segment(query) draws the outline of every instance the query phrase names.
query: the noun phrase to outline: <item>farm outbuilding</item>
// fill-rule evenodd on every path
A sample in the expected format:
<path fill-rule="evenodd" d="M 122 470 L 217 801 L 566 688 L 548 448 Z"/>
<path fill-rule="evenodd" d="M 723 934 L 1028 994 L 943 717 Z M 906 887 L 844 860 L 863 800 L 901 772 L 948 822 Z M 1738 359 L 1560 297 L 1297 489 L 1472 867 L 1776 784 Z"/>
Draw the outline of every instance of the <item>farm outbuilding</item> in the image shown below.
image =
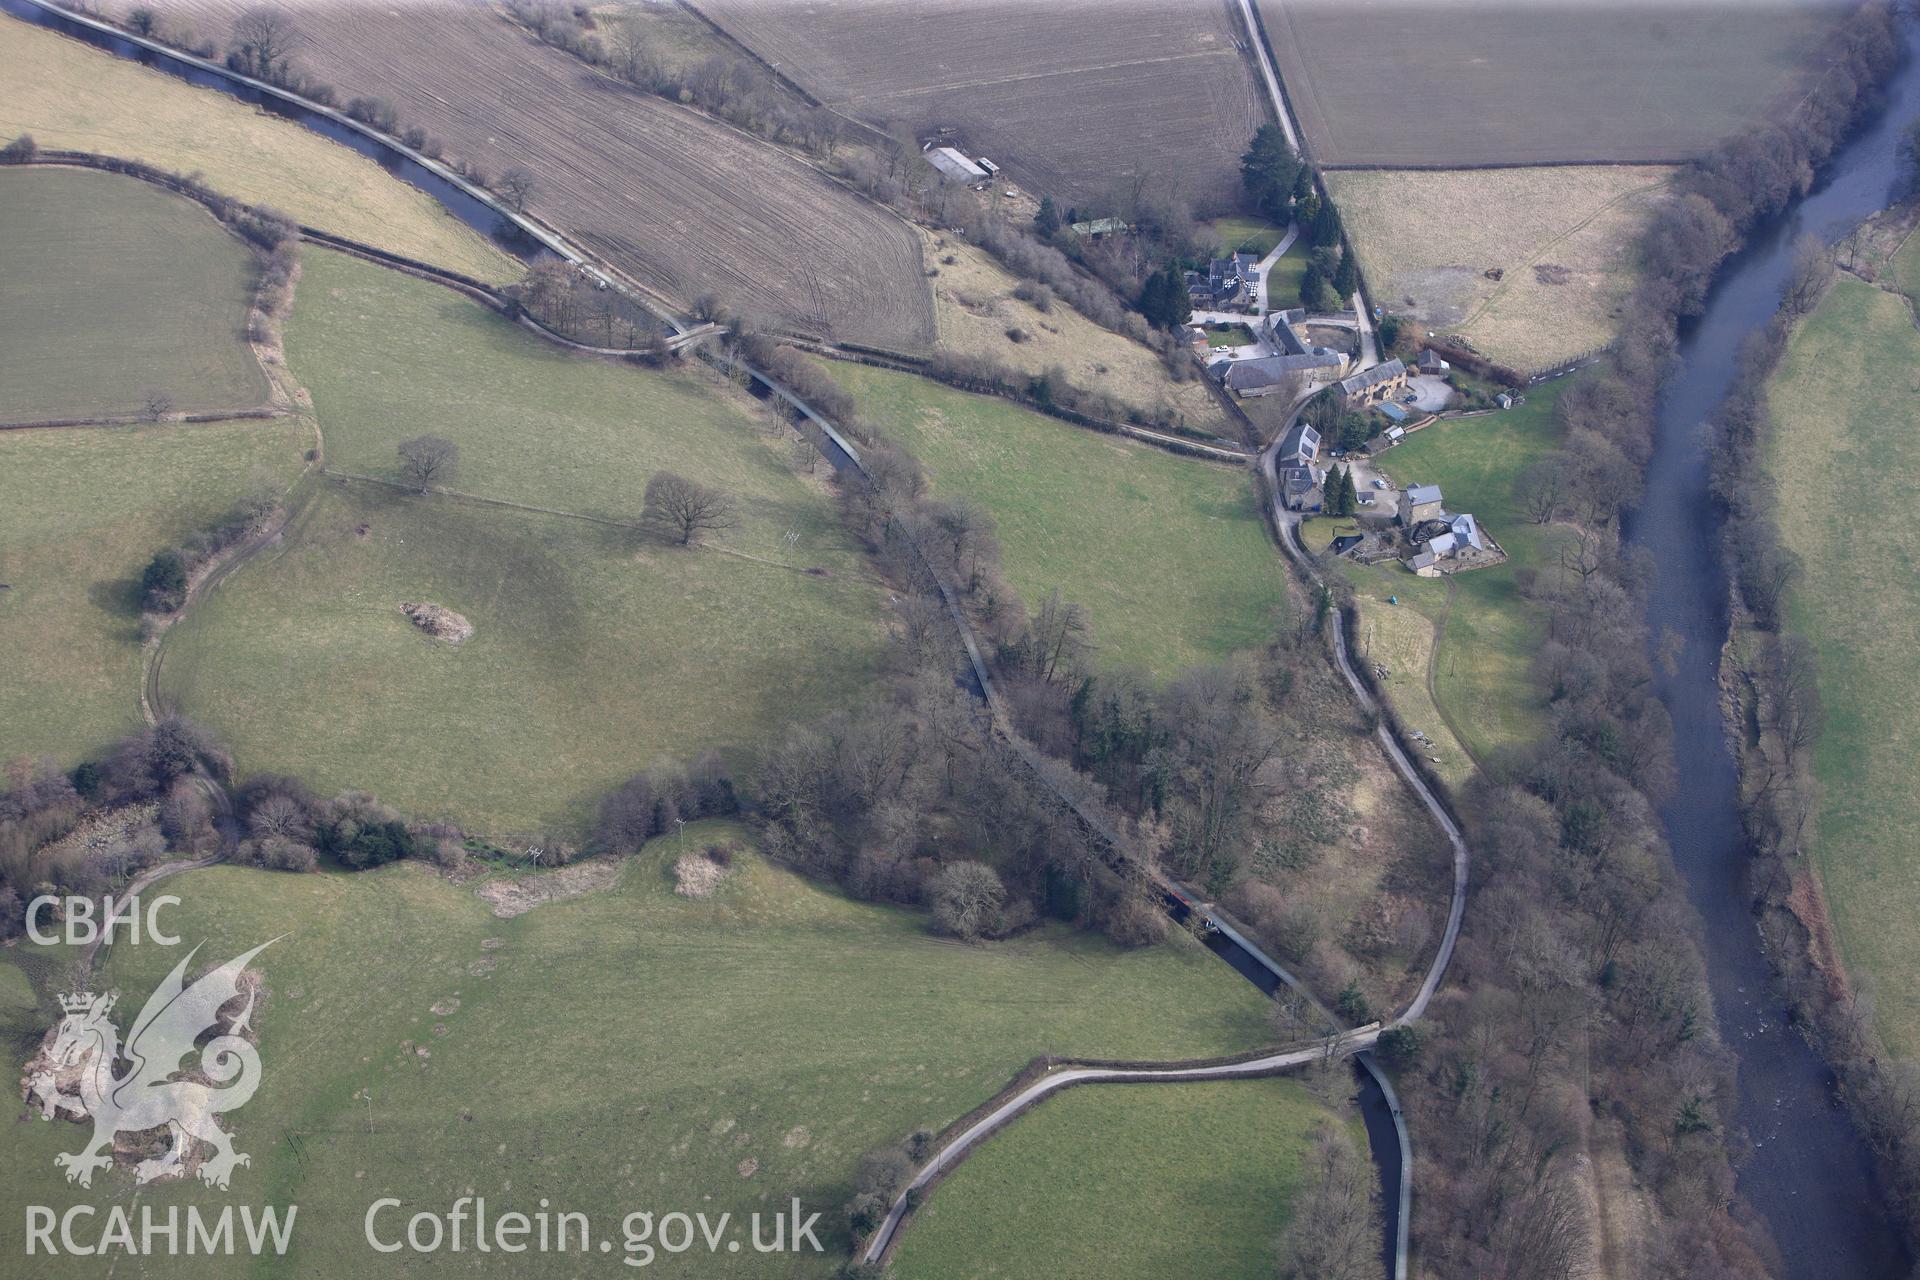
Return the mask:
<path fill-rule="evenodd" d="M 988 172 L 955 148 L 948 146 L 929 147 L 924 153 L 927 160 L 946 180 L 958 182 L 971 182 L 985 180 L 989 176 Z"/>

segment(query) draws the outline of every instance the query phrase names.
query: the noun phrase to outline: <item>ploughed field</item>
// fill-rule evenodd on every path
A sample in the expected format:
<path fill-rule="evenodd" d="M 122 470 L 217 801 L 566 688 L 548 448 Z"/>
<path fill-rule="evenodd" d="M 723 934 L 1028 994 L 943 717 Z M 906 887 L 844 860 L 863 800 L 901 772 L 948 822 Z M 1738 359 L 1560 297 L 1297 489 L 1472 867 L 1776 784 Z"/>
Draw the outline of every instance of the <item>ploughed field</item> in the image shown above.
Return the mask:
<path fill-rule="evenodd" d="M 1238 1052 L 1267 1042 L 1263 996 L 1187 937 L 1131 952 L 1053 924 L 1008 941 L 968 947 L 930 935 L 922 913 L 856 902 L 762 860 L 737 826 L 696 822 L 683 835 L 689 850 L 723 838 L 740 845 L 726 879 L 704 900 L 677 896 L 672 869 L 682 840 L 664 837 L 634 858 L 531 874 L 513 898 L 551 902 L 499 919 L 482 896 L 501 873 L 458 884 L 412 861 L 361 873 L 288 874 L 222 865 L 166 882 L 182 901 L 165 916 L 181 947 L 115 945 L 100 961 L 97 989 L 122 991 L 122 1031 L 153 985 L 197 943 L 196 966 L 211 966 L 276 937 L 254 964 L 264 984 L 254 1020 L 262 1069 L 258 1094 L 220 1120 L 252 1161 L 220 1192 L 190 1177 L 149 1183 L 138 1195 L 163 1221 L 168 1206 L 299 1205 L 292 1246 L 271 1274 L 408 1278 L 456 1262 L 461 1273 L 512 1276 L 564 1274 L 831 1277 L 848 1252 L 844 1205 L 863 1151 L 955 1120 L 994 1094 L 1037 1053 L 1163 1060 Z M 368 1207 L 384 1196 L 405 1202 L 375 1220 L 383 1239 L 403 1238 L 412 1213 L 444 1214 L 461 1195 L 485 1196 L 489 1218 L 540 1209 L 585 1213 L 612 1255 L 537 1257 L 472 1249 L 456 1254 L 375 1253 L 363 1234 Z M 655 1252 L 653 1270 L 624 1267 L 622 1218 L 635 1211 L 731 1214 L 727 1235 L 750 1241 L 749 1214 L 785 1211 L 796 1196 L 817 1221 L 823 1253 Z M 0 1156 L 0 1195 L 10 1205 L 101 1206 L 81 1234 L 102 1229 L 107 1203 L 133 1203 L 134 1172 L 123 1164 L 97 1174 L 90 1190 L 68 1185 L 53 1158 L 80 1145 L 89 1127 L 34 1119 L 14 1124 Z M 0 1029 L 14 1073 L 55 1012 L 72 948 L 22 946 L 0 953 Z M 142 1259 L 142 1274 L 207 1278 L 260 1275 L 262 1263 L 242 1254 Z M 37 1258 L 35 1276 L 99 1276 L 100 1258 Z M 22 1215 L 0 1218 L 0 1252 L 23 1257 Z M 569 899 L 583 871 L 599 889 Z"/>
<path fill-rule="evenodd" d="M 84 170 L 37 167 L 0 169 L 0 227 L 7 229 L 0 267 L 0 424 L 144 413 L 150 395 L 165 394 L 168 410 L 201 411 L 255 408 L 268 400 L 268 382 L 245 336 L 255 270 L 249 248 L 195 202 L 133 178 Z"/>
<path fill-rule="evenodd" d="M 180 173 L 200 173 L 211 188 L 245 202 L 276 208 L 301 222 L 490 281 L 510 282 L 522 269 L 516 260 L 454 217 L 424 192 L 389 175 L 379 164 L 301 125 L 0 13 L 0 140 L 30 132 L 41 148 L 84 150 L 143 162 Z"/>
<path fill-rule="evenodd" d="M 291 9 L 307 41 L 294 56 L 297 69 L 334 87 L 343 102 L 356 96 L 384 97 L 396 107 L 402 127 L 416 124 L 441 139 L 447 153 L 496 176 L 518 165 L 537 175 L 529 210 L 646 287 L 683 306 L 706 294 L 785 326 L 827 337 L 920 352 L 934 341 L 932 305 L 913 228 L 778 149 L 684 107 L 620 85 L 570 55 L 535 41 L 489 5 L 313 3 Z M 247 6 L 242 0 L 176 0 L 167 7 L 208 31 L 224 31 Z"/>
<path fill-rule="evenodd" d="M 1362 6 L 1331 0 L 1259 0 L 1257 8 L 1311 158 L 1327 166 L 1448 167 L 1589 162 L 1671 163 L 1688 159 L 1759 120 L 1804 88 L 1823 39 L 1850 5 L 1777 0 L 1620 6 L 1511 0 L 1394 0 Z"/>
<path fill-rule="evenodd" d="M 1001 164 L 1021 187 L 1068 204 L 1109 198 L 1143 179 L 1155 194 L 1175 189 L 1205 211 L 1225 209 L 1238 198 L 1237 158 L 1265 115 L 1245 53 L 1243 32 L 1230 0 L 1021 3 L 1010 0 L 835 0 L 811 5 L 772 0 L 696 0 L 699 10 L 806 92 L 858 119 L 883 126 L 899 122 L 922 136 L 949 127 L 953 145 Z"/>

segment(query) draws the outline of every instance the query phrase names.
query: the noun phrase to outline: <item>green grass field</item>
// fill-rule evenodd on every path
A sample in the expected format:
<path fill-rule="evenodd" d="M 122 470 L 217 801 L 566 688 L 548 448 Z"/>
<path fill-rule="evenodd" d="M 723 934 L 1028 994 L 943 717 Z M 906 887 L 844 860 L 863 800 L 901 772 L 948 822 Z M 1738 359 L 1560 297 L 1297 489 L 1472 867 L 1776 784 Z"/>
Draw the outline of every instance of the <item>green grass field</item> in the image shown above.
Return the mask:
<path fill-rule="evenodd" d="M 164 392 L 179 411 L 253 408 L 268 400 L 268 382 L 246 339 L 246 318 L 253 291 L 254 268 L 249 250 L 198 205 L 133 178 L 84 170 L 35 167 L 0 169 L 0 224 L 8 229 L 0 310 L 0 423 L 142 413 L 150 392 Z"/>
<path fill-rule="evenodd" d="M 1827 723 L 1814 759 L 1823 794 L 1814 849 L 1845 963 L 1872 984 L 1880 1028 L 1893 1052 L 1906 1058 L 1920 1052 L 1920 995 L 1908 981 L 1920 959 L 1920 884 L 1916 882 L 1914 834 L 1920 813 L 1912 782 L 1912 745 L 1920 731 L 1920 688 L 1912 674 L 1912 641 L 1920 629 L 1920 574 L 1905 513 L 1915 502 L 1920 455 L 1913 404 L 1920 401 L 1920 337 L 1905 299 L 1843 277 L 1796 333 L 1769 392 L 1776 426 L 1769 462 L 1778 487 L 1777 509 L 1785 542 L 1804 559 L 1804 572 L 1789 601 L 1788 627 L 1816 644 Z"/>
<path fill-rule="evenodd" d="M 1089 611 L 1097 665 L 1140 667 L 1161 678 L 1265 642 L 1284 610 L 1284 566 L 1257 513 L 1251 478 L 1245 472 L 1173 456 L 1149 446 L 1059 422 L 992 397 L 965 393 L 910 375 L 834 361 L 828 370 L 853 393 L 864 417 L 901 441 L 928 466 L 937 495 L 969 495 L 994 516 L 1008 578 L 1032 611 L 1055 588 Z"/>
<path fill-rule="evenodd" d="M 1528 668 L 1542 637 L 1532 609 L 1519 595 L 1514 574 L 1521 567 L 1545 568 L 1553 561 L 1556 532 L 1529 520 L 1514 497 L 1519 472 L 1559 443 L 1552 405 L 1573 379 L 1563 379 L 1529 389 L 1526 405 L 1478 417 L 1447 420 L 1412 435 L 1380 459 L 1380 467 L 1400 485 L 1439 483 L 1449 510 L 1472 512 L 1511 558 L 1505 564 L 1435 579 L 1419 579 L 1394 562 L 1348 570 L 1361 598 L 1362 625 L 1373 624 L 1393 672 L 1387 687 L 1411 727 L 1421 729 L 1443 744 L 1450 735 L 1475 759 L 1537 739 L 1544 727 L 1544 709 Z M 1442 749 L 1442 774 L 1464 779 L 1467 766 Z M 1418 611 L 1431 626 L 1425 629 L 1392 614 L 1395 609 Z M 1422 652 L 1421 634 L 1430 630 L 1439 647 Z M 1432 695 L 1420 688 L 1430 667 Z M 1446 735 L 1433 722 L 1434 714 L 1445 720 Z"/>
<path fill-rule="evenodd" d="M 694 902 L 672 893 L 673 839 L 624 864 L 614 888 L 497 920 L 473 892 L 407 863 L 360 875 L 291 876 L 226 866 L 187 874 L 166 886 L 185 901 L 169 918 L 211 964 L 284 933 L 259 961 L 268 993 L 257 1019 L 265 1081 L 257 1097 L 225 1120 L 254 1164 L 238 1171 L 230 1194 L 172 1181 L 144 1190 L 141 1201 L 300 1205 L 293 1256 L 272 1266 L 205 1258 L 142 1264 L 150 1275 L 416 1275 L 419 1257 L 375 1254 L 362 1241 L 362 1215 L 382 1195 L 442 1211 L 463 1193 L 486 1195 L 492 1213 L 551 1206 L 591 1214 L 597 1233 L 616 1239 L 620 1216 L 636 1210 L 746 1214 L 782 1210 L 795 1195 L 820 1218 L 826 1255 L 755 1260 L 769 1275 L 828 1276 L 846 1253 L 840 1213 L 859 1153 L 922 1126 L 941 1128 L 996 1092 L 1029 1057 L 1042 1052 L 1156 1058 L 1231 1051 L 1263 1042 L 1264 998 L 1190 940 L 1127 953 L 1089 936 L 1049 927 L 1012 942 L 971 947 L 931 937 L 920 914 L 854 903 L 743 853 L 714 898 Z M 0 1158 L 0 1192 L 8 1203 L 63 1206 L 130 1194 L 131 1171 L 113 1169 L 89 1192 L 66 1186 L 51 1157 L 79 1143 L 79 1125 L 20 1123 Z M 180 957 L 173 948 L 116 946 L 103 979 L 128 993 L 123 1028 L 155 980 Z M 581 1273 L 618 1266 L 463 1254 L 463 1274 Z M 702 1249 L 659 1262 L 681 1275 L 738 1275 L 754 1269 Z M 23 947 L 0 964 L 30 969 L 50 1010 L 55 959 Z M 21 1255 L 21 1217 L 0 1220 L 0 1253 Z M 97 1274 L 98 1259 L 66 1259 L 36 1275 Z M 704 823 L 687 829 L 692 844 L 740 831 Z"/>
<path fill-rule="evenodd" d="M 1252 332 L 1246 325 L 1207 325 L 1203 330 L 1210 345 L 1240 346 L 1252 343 L 1255 339 Z"/>
<path fill-rule="evenodd" d="M 1275 1275 L 1274 1239 L 1284 1232 L 1312 1133 L 1320 1123 L 1340 1124 L 1340 1118 L 1294 1080 L 1264 1079 L 1191 1085 L 1082 1087 L 1049 1100 L 974 1154 L 932 1193 L 903 1236 L 892 1270 L 898 1280 L 949 1280 L 1009 1276 L 1045 1276 L 1061 1280 L 1145 1280 L 1181 1275 L 1258 1280 Z"/>
<path fill-rule="evenodd" d="M 1895 256 L 1894 265 L 1898 285 L 1908 298 L 1920 306 L 1920 234 L 1910 234 L 1906 242 Z"/>
<path fill-rule="evenodd" d="M 161 694 L 226 737 L 242 769 L 297 772 L 322 789 L 366 788 L 417 816 L 441 816 L 500 836 L 555 827 L 577 837 L 601 793 L 664 755 L 683 758 L 715 745 L 743 763 L 770 733 L 858 698 L 883 646 L 883 595 L 860 554 L 845 542 L 818 482 L 790 470 L 786 442 L 761 430 L 751 400 L 697 373 L 656 373 L 564 356 L 452 292 L 332 254 L 311 251 L 287 340 L 291 370 L 311 391 L 333 468 L 397 477 L 396 442 L 432 430 L 461 445 L 456 488 L 498 499 L 635 521 L 648 476 L 665 467 L 725 487 L 740 503 L 740 525 L 691 550 L 669 546 L 635 529 L 330 478 L 321 482 L 285 543 L 240 570 L 178 625 L 165 650 Z M 467 616 L 477 633 L 457 650 L 425 637 L 398 610 L 403 600 L 437 603 Z"/>
<path fill-rule="evenodd" d="M 152 554 L 219 518 L 250 491 L 283 488 L 296 476 L 311 433 L 291 420 L 140 427 L 80 428 L 0 433 L 0 583 L 0 653 L 0 759 L 46 754 L 67 767 L 139 726 L 140 623 L 137 579 Z"/>
<path fill-rule="evenodd" d="M 1218 247 L 1226 253 L 1241 252 L 1252 252 L 1263 255 L 1272 250 L 1285 233 L 1285 227 L 1256 216 L 1228 216 L 1214 219 L 1206 224 Z"/>

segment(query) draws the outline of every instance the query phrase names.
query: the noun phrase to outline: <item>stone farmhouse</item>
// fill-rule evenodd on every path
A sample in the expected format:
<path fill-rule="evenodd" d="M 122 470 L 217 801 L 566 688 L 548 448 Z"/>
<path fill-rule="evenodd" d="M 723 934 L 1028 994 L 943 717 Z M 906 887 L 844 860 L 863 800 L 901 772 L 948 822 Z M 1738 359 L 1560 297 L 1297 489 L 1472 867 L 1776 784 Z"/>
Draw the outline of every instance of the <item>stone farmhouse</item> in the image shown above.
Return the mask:
<path fill-rule="evenodd" d="M 1409 533 L 1426 521 L 1442 518 L 1443 510 L 1442 492 L 1438 485 L 1415 485 L 1404 489 L 1400 496 L 1398 511 L 1398 521 Z"/>
<path fill-rule="evenodd" d="M 1318 464 L 1322 442 L 1318 431 L 1303 420 L 1296 422 L 1279 443 L 1277 454 L 1277 473 L 1281 499 L 1288 509 L 1298 511 L 1312 511 L 1321 509 L 1324 500 L 1323 485 L 1325 472 Z"/>
<path fill-rule="evenodd" d="M 1350 410 L 1358 410 L 1386 401 L 1390 401 L 1407 389 L 1408 372 L 1403 362 L 1396 358 L 1354 374 L 1340 381 L 1338 386 L 1343 405 Z"/>

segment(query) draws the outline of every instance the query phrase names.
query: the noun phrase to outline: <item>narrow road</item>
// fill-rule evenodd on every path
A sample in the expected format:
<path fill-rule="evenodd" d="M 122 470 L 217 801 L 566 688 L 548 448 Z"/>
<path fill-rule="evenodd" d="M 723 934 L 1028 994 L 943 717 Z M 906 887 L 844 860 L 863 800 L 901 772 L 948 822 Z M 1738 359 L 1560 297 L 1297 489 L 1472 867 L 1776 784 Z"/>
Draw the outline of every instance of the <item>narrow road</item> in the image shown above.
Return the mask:
<path fill-rule="evenodd" d="M 1275 116 L 1289 144 L 1297 155 L 1301 152 L 1299 137 L 1286 106 L 1278 77 L 1273 66 L 1250 0 L 1237 0 L 1245 24 L 1248 40 L 1254 53 Z"/>
<path fill-rule="evenodd" d="M 113 895 L 115 902 L 120 903 L 136 898 L 154 884 L 178 874 L 214 865 L 225 860 L 228 850 L 224 847 L 220 853 L 196 859 L 167 862 L 147 869 L 136 876 L 118 893 Z M 90 977 L 99 952 L 106 945 L 104 931 L 83 949 L 77 961 L 78 980 L 84 982 Z M 223 828 L 231 822 L 231 801 L 224 790 L 207 778 L 201 777 L 199 781 L 215 801 L 216 809 L 223 817 Z M 223 843 L 230 843 L 223 833 Z"/>
<path fill-rule="evenodd" d="M 1447 925 L 1434 959 L 1416 996 L 1393 1022 L 1397 1026 L 1420 1018 L 1444 977 L 1455 948 L 1464 911 L 1470 866 L 1470 851 L 1457 824 L 1418 771 L 1382 716 L 1374 734 L 1399 774 L 1443 831 L 1452 849 L 1454 881 Z M 1283 549 L 1311 583 L 1323 582 L 1318 567 L 1299 541 L 1299 515 L 1286 509 L 1278 498 L 1277 444 L 1263 452 L 1260 463 L 1272 495 L 1273 514 Z M 1332 647 L 1336 665 L 1364 713 L 1379 714 L 1383 709 L 1354 669 L 1343 615 L 1336 609 L 1328 612 L 1332 627 Z"/>
<path fill-rule="evenodd" d="M 1361 342 L 1361 353 L 1356 369 L 1363 370 L 1372 367 L 1380 362 L 1376 339 L 1362 294 L 1356 290 L 1351 299 L 1351 304 L 1356 320 Z"/>
<path fill-rule="evenodd" d="M 1265 1076 L 1318 1061 L 1337 1059 L 1371 1049 L 1382 1030 L 1376 1023 L 1303 1047 L 1290 1048 L 1248 1061 L 1202 1067 L 1068 1068 L 1053 1072 L 1022 1089 L 954 1137 L 917 1175 L 895 1200 L 883 1222 L 876 1227 L 861 1257 L 868 1262 L 877 1262 L 889 1249 L 905 1216 L 909 1197 L 922 1191 L 968 1155 L 975 1146 L 1041 1100 L 1067 1087 L 1096 1083 L 1185 1082 Z"/>
<path fill-rule="evenodd" d="M 1186 1082 L 1273 1074 L 1317 1060 L 1369 1053 L 1382 1031 L 1420 1020 L 1445 976 L 1458 941 L 1469 882 L 1470 851 L 1459 828 L 1381 716 L 1374 734 L 1395 768 L 1445 834 L 1453 853 L 1453 880 L 1447 924 L 1437 951 L 1414 997 L 1384 1028 L 1377 1024 L 1343 1033 L 1309 1047 L 1288 1049 L 1245 1062 L 1210 1067 L 1070 1068 L 1049 1074 L 1016 1093 L 950 1140 L 897 1196 L 861 1254 L 863 1261 L 880 1262 L 896 1241 L 911 1197 L 917 1197 L 987 1138 L 1035 1104 L 1063 1088 L 1094 1083 Z M 1382 1088 L 1395 1122 L 1402 1153 L 1394 1276 L 1401 1280 L 1407 1275 L 1413 1163 L 1407 1129 L 1390 1082 L 1366 1056 L 1361 1059 Z M 1323 582 L 1317 565 L 1298 540 L 1298 517 L 1277 499 L 1277 443 L 1260 454 L 1284 551 L 1310 583 Z M 1378 716 L 1383 708 L 1353 667 L 1343 614 L 1330 611 L 1332 652 L 1337 667 L 1364 713 Z M 1290 417 L 1296 416 L 1310 395 L 1295 402 Z"/>

